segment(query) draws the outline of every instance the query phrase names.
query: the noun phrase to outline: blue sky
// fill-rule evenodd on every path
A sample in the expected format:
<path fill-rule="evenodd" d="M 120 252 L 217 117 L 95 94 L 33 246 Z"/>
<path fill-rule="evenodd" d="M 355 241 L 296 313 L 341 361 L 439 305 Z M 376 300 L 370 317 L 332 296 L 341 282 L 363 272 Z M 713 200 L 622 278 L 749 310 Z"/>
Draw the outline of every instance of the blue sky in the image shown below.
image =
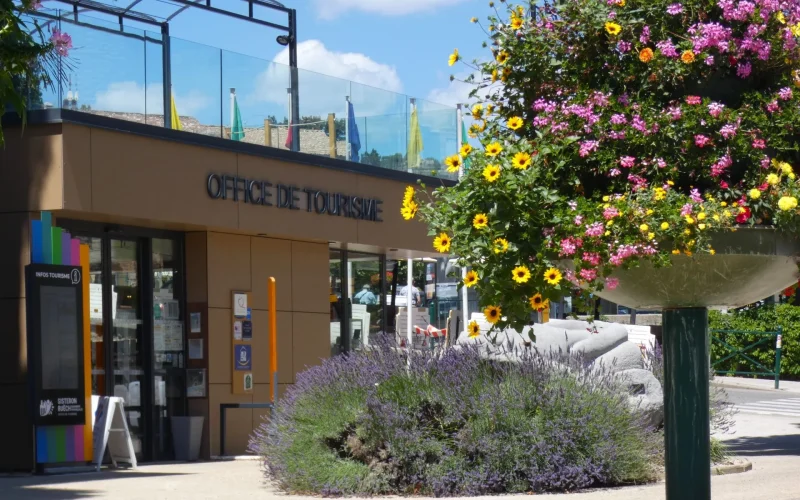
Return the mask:
<path fill-rule="evenodd" d="M 363 144 L 386 154 L 405 151 L 405 135 L 409 107 L 406 95 L 421 99 L 419 111 L 426 157 L 441 157 L 452 152 L 455 142 L 455 103 L 465 101 L 470 87 L 449 80 L 450 73 L 465 74 L 465 66 L 447 67 L 447 56 L 457 46 L 467 58 L 484 55 L 484 33 L 468 20 L 473 16 L 484 18 L 491 11 L 486 1 L 464 0 L 285 0 L 284 5 L 297 9 L 300 69 L 300 97 L 301 115 L 344 115 L 346 94 L 352 96 Z M 262 126 L 267 115 L 286 116 L 288 71 L 281 63 L 288 63 L 288 51 L 274 41 L 281 32 L 262 26 L 190 8 L 171 21 L 173 93 L 180 114 L 196 117 L 204 124 L 229 124 L 229 87 L 235 87 L 245 126 Z M 73 36 L 72 69 L 73 86 L 80 90 L 80 102 L 102 110 L 161 114 L 161 46 L 68 24 L 63 29 Z M 137 9 L 164 17 L 176 9 L 159 0 L 142 0 Z M 247 4 L 239 0 L 212 0 L 212 4 L 246 14 Z M 256 10 L 257 17 L 285 25 L 285 13 Z M 44 8 L 63 8 L 63 4 L 46 0 Z M 104 0 L 115 6 L 125 6 L 130 0 Z M 157 37 L 156 28 L 141 26 Z M 101 14 L 86 14 L 104 20 Z M 113 27 L 113 19 L 104 18 Z"/>

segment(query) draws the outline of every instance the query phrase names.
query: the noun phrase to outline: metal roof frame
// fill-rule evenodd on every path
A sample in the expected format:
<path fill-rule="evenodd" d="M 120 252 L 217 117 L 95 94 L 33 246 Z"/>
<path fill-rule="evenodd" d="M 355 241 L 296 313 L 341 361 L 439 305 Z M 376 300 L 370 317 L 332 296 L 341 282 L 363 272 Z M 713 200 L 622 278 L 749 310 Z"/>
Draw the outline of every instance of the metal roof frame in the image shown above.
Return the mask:
<path fill-rule="evenodd" d="M 169 31 L 169 22 L 187 9 L 192 8 L 225 16 L 285 32 L 286 34 L 275 39 L 279 44 L 288 46 L 289 53 L 291 105 L 290 124 L 295 127 L 299 119 L 299 102 L 297 60 L 297 41 L 296 10 L 287 7 L 275 0 L 241 0 L 248 4 L 248 16 L 211 5 L 213 0 L 169 0 L 165 2 L 181 5 L 173 13 L 163 20 L 147 14 L 133 10 L 143 0 L 132 0 L 127 7 L 121 8 L 93 0 L 53 0 L 72 6 L 72 22 L 79 23 L 79 14 L 85 12 L 97 12 L 118 17 L 119 31 L 84 23 L 79 24 L 96 29 L 141 38 L 137 35 L 124 32 L 124 20 L 126 19 L 159 27 L 161 32 L 163 83 L 164 91 L 164 127 L 171 127 L 171 110 L 169 105 L 171 94 L 171 53 Z M 255 18 L 254 7 L 261 7 L 285 13 L 287 17 L 287 26 Z M 300 133 L 293 133 L 291 148 L 294 152 L 300 150 Z M 54 21 L 58 20 L 57 16 L 43 15 Z"/>

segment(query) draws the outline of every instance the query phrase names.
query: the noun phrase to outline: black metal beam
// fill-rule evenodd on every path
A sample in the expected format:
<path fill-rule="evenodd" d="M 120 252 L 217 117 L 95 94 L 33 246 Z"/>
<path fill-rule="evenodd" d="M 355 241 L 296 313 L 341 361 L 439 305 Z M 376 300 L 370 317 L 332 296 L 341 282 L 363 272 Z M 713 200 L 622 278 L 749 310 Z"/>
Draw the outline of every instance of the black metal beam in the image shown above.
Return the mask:
<path fill-rule="evenodd" d="M 171 100 L 172 96 L 171 91 L 171 45 L 169 33 L 169 24 L 165 23 L 161 26 L 162 40 L 162 66 L 163 88 L 163 92 L 164 128 L 171 128 L 172 121 L 171 112 Z"/>
<path fill-rule="evenodd" d="M 39 10 L 35 15 L 38 18 L 42 18 L 49 19 L 49 21 L 42 24 L 42 28 L 47 26 L 52 22 L 61 20 L 60 21 L 74 25 L 96 30 L 103 32 L 135 39 L 151 43 L 159 44 L 163 43 L 161 39 L 154 38 L 146 34 L 142 35 L 118 30 L 80 21 L 70 20 L 68 18 L 56 16 Z M 84 12 L 84 10 L 81 10 L 77 13 Z M 75 12 L 72 16 L 76 16 Z"/>
<path fill-rule="evenodd" d="M 297 40 L 296 11 L 292 9 L 288 11 L 289 33 L 289 57 L 290 75 L 291 97 L 291 120 L 289 126 L 292 127 L 299 123 L 299 81 L 297 55 Z M 300 130 L 296 126 L 293 130 L 291 149 L 296 152 L 300 152 Z"/>
<path fill-rule="evenodd" d="M 169 0 L 170 2 L 230 17 L 237 19 L 255 23 L 275 29 L 291 33 L 290 26 L 286 26 L 262 20 L 254 17 L 251 11 L 250 15 L 245 15 L 232 12 L 212 6 L 210 0 L 203 3 L 191 0 Z M 294 10 L 262 2 L 258 0 L 249 0 L 255 5 L 288 13 Z M 85 0 L 56 0 L 59 1 L 87 1 Z M 173 19 L 176 13 L 167 19 Z"/>
<path fill-rule="evenodd" d="M 85 9 L 136 21 L 156 26 L 161 26 L 165 22 L 148 15 L 134 11 L 113 7 L 102 3 L 89 0 L 54 0 L 66 4 L 73 6 L 74 15 L 77 16 L 77 7 L 83 7 Z"/>

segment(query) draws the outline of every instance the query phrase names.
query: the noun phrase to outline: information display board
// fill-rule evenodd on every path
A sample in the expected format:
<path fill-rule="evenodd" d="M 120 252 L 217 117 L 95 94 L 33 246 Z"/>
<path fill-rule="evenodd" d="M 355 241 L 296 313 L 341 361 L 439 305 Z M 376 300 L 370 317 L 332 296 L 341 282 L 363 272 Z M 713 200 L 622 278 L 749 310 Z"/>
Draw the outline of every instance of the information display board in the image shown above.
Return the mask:
<path fill-rule="evenodd" d="M 32 375 L 34 424 L 38 426 L 71 425 L 84 425 L 86 415 L 84 385 L 83 312 L 83 279 L 81 266 L 39 264 L 26 265 L 28 356 Z"/>

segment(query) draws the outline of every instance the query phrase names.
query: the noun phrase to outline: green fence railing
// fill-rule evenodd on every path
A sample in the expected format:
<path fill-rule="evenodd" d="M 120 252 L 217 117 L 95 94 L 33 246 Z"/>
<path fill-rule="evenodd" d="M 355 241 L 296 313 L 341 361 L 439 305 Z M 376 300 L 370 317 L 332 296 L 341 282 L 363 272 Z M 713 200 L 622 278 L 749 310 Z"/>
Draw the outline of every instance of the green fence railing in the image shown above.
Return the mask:
<path fill-rule="evenodd" d="M 709 330 L 712 344 L 716 343 L 724 348 L 729 354 L 719 359 L 712 361 L 711 365 L 716 374 L 769 376 L 774 377 L 775 389 L 779 389 L 781 360 L 782 328 L 778 327 L 777 331 L 770 332 L 756 331 L 728 330 L 713 329 Z M 774 369 L 769 368 L 748 354 L 757 348 L 763 346 L 768 348 L 774 339 L 775 355 Z M 730 359 L 744 360 L 762 371 L 715 370 L 719 366 Z M 731 346 L 729 336 L 735 337 L 739 336 L 751 339 L 761 337 L 761 338 L 743 347 Z"/>

